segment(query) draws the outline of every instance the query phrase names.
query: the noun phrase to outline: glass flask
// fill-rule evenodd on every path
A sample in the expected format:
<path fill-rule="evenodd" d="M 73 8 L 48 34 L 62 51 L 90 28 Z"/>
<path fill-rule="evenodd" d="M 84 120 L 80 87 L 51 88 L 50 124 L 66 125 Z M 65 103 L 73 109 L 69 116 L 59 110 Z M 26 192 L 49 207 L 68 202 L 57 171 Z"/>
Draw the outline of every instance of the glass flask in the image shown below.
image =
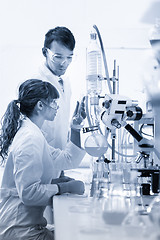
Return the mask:
<path fill-rule="evenodd" d="M 158 229 L 159 229 L 159 234 L 160 232 L 160 194 L 154 198 L 150 204 L 147 210 L 147 211 L 149 215 L 149 217 L 154 226 Z"/>
<path fill-rule="evenodd" d="M 97 157 L 101 157 L 105 152 L 106 154 L 106 152 L 108 148 L 108 143 L 105 137 L 101 134 L 97 132 L 93 132 L 90 136 L 87 137 L 84 143 L 84 146 L 87 153 L 92 156 Z"/>
<path fill-rule="evenodd" d="M 121 171 L 114 171 L 116 172 L 112 172 L 111 183 L 109 194 L 104 200 L 102 208 L 103 210 L 102 217 L 105 223 L 109 225 L 121 225 L 124 219 L 128 213 L 130 208 L 130 203 L 127 198 L 125 193 L 122 181 L 123 177 L 123 175 Z"/>

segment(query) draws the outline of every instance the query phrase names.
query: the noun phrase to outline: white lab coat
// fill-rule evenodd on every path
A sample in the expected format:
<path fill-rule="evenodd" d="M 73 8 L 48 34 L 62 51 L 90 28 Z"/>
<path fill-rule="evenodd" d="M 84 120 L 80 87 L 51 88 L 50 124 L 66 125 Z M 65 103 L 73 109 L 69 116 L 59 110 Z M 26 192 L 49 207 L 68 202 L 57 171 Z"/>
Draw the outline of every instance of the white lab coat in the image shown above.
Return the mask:
<path fill-rule="evenodd" d="M 1 193 L 2 201 L 0 204 L 0 239 L 21 239 L 20 236 L 27 237 L 23 239 L 30 239 L 29 236 L 35 235 L 35 229 L 38 226 L 46 226 L 46 220 L 43 216 L 44 208 L 51 203 L 51 197 L 58 192 L 58 188 L 56 184 L 51 184 L 51 180 L 56 177 L 57 171 L 73 168 L 78 166 L 84 156 L 84 150 L 79 148 L 71 142 L 67 143 L 65 150 L 55 149 L 48 144 L 41 131 L 33 122 L 27 118 L 23 120 L 22 126 L 18 131 L 14 138 L 6 164 L 2 180 Z M 11 229 L 13 225 L 14 230 Z"/>
<path fill-rule="evenodd" d="M 59 101 L 58 99 L 59 104 L 59 108 L 55 118 L 54 121 L 50 122 L 51 121 L 45 121 L 42 127 L 42 130 L 48 143 L 53 147 L 58 148 L 62 150 L 64 149 L 67 143 L 68 139 L 69 124 L 70 112 L 70 108 L 71 90 L 69 80 L 65 75 L 62 76 L 63 80 L 63 90 L 61 85 L 59 84 L 59 80 L 58 76 L 55 75 L 46 67 L 45 62 L 38 68 L 38 74 L 37 72 L 31 77 L 34 78 L 41 79 L 41 80 L 50 82 L 58 91 L 60 96 Z M 48 207 L 45 214 L 47 219 L 49 223 L 53 223 L 52 214 L 52 210 Z M 59 177 L 61 172 L 57 171 L 56 175 L 55 173 L 55 178 Z"/>
<path fill-rule="evenodd" d="M 39 69 L 39 73 L 35 74 L 34 73 L 34 78 L 36 78 L 41 79 L 41 80 L 50 82 L 59 92 L 60 96 L 60 99 L 58 100 L 59 104 L 59 108 L 56 116 L 53 122 L 45 121 L 42 127 L 42 129 L 44 133 L 48 143 L 52 146 L 56 148 L 64 149 L 66 145 L 68 138 L 69 123 L 70 117 L 70 108 L 71 90 L 69 80 L 66 76 L 62 76 L 63 80 L 63 85 L 64 93 L 61 86 L 58 81 L 60 79 L 55 75 L 47 68 L 45 64 L 42 64 Z"/>

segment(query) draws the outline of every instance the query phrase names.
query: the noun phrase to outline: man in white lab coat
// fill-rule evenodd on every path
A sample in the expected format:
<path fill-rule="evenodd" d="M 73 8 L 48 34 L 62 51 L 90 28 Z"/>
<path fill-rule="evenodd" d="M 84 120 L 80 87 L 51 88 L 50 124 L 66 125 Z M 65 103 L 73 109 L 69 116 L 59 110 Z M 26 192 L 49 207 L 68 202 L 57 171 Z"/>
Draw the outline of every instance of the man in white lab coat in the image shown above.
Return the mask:
<path fill-rule="evenodd" d="M 59 110 L 56 117 L 54 122 L 45 121 L 42 127 L 42 130 L 48 143 L 53 147 L 63 150 L 66 145 L 68 139 L 68 135 L 70 112 L 70 108 L 71 90 L 70 86 L 69 79 L 64 75 L 69 65 L 72 61 L 73 53 L 75 46 L 75 39 L 73 35 L 69 29 L 65 27 L 58 27 L 49 30 L 46 34 L 44 42 L 44 46 L 42 49 L 43 54 L 45 58 L 45 62 L 41 65 L 39 69 L 39 73 L 33 76 L 44 81 L 49 81 L 58 91 L 60 96 L 59 101 Z M 52 216 L 52 212 L 47 209 L 46 217 L 49 223 L 53 223 Z M 57 177 L 63 174 L 57 171 Z"/>
<path fill-rule="evenodd" d="M 69 79 L 64 76 L 67 69 L 72 60 L 75 44 L 75 40 L 73 35 L 70 30 L 65 27 L 57 27 L 50 30 L 46 33 L 45 37 L 44 46 L 42 49 L 43 54 L 45 58 L 45 62 L 40 66 L 39 71 L 37 78 L 48 81 L 54 85 L 59 92 L 60 96 L 59 106 L 60 108 L 55 120 L 55 122 L 50 123 L 46 121 L 42 128 L 44 132 L 46 138 L 48 142 L 51 146 L 59 148 L 63 150 L 67 142 L 69 125 L 70 109 L 71 90 L 70 86 Z"/>

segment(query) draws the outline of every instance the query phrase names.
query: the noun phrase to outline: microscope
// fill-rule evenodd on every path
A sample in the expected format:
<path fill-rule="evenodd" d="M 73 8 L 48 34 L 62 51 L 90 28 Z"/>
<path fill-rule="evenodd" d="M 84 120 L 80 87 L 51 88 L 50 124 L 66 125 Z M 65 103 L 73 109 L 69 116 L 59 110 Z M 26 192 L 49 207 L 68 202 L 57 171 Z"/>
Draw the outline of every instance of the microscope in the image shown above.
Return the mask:
<path fill-rule="evenodd" d="M 135 169 L 133 167 L 130 171 L 137 171 L 140 173 L 139 178 L 141 178 L 141 189 L 143 195 L 157 194 L 159 192 L 160 188 L 159 184 L 160 180 L 160 168 L 158 164 L 154 160 L 153 154 L 155 155 L 156 159 L 160 160 L 160 155 L 158 151 L 155 147 L 155 141 L 146 139 L 136 130 L 127 122 L 132 120 L 138 122 L 139 126 L 141 121 L 147 120 L 146 116 L 144 117 L 141 109 L 135 102 L 128 99 L 119 95 L 111 95 L 109 101 L 107 98 L 103 103 L 103 105 L 106 110 L 102 113 L 101 118 L 102 122 L 104 123 L 107 128 L 111 129 L 124 127 L 132 136 L 135 140 L 137 146 L 138 154 L 135 160 L 136 164 L 142 166 Z M 157 124 L 154 119 L 154 113 L 152 119 L 149 118 L 150 126 L 152 120 L 152 126 L 157 127 Z"/>

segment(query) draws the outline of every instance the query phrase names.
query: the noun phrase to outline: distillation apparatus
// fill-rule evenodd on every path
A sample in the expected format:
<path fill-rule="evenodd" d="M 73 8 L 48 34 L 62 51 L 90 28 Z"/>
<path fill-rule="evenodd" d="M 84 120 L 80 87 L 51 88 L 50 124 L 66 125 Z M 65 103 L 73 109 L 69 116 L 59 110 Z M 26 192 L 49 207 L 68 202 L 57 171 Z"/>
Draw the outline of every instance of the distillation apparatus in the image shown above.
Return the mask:
<path fill-rule="evenodd" d="M 132 165 L 137 167 L 131 167 L 128 171 L 135 171 L 140 173 L 139 177 L 143 180 L 141 185 L 143 194 L 150 194 L 150 187 L 153 193 L 159 193 L 159 183 L 160 169 L 159 165 L 160 155 L 156 147 L 158 138 L 156 139 L 149 140 L 143 137 L 140 131 L 139 126 L 147 122 L 148 121 L 150 125 L 154 126 L 154 135 L 157 136 L 156 130 L 159 132 L 159 126 L 154 120 L 155 113 L 148 117 L 148 114 L 143 114 L 142 110 L 138 105 L 138 101 L 129 98 L 125 96 L 121 96 L 119 93 L 119 67 L 116 68 L 116 61 L 114 60 L 113 76 L 110 79 L 109 75 L 106 57 L 100 33 L 96 25 L 94 25 L 93 30 L 90 35 L 90 43 L 87 49 L 87 72 L 86 80 L 87 84 L 86 109 L 88 126 L 83 128 L 83 133 L 90 135 L 86 139 L 84 144 L 86 152 L 96 159 L 94 163 L 92 184 L 91 191 L 91 196 L 93 196 L 94 187 L 93 184 L 94 177 L 108 178 L 110 182 L 111 171 L 111 167 L 113 164 L 126 163 L 126 159 L 131 159 Z M 133 154 L 123 153 L 121 147 L 121 129 L 125 129 L 128 134 L 133 137 Z M 105 78 L 102 73 L 102 60 L 101 55 L 103 59 L 105 73 Z M 155 157 L 158 161 L 158 163 L 153 161 Z M 125 158 L 125 163 L 120 157 Z M 145 179 L 150 179 L 148 184 Z M 116 148 L 116 143 L 118 146 L 118 151 Z M 97 43 L 98 38 L 100 44 Z"/>

